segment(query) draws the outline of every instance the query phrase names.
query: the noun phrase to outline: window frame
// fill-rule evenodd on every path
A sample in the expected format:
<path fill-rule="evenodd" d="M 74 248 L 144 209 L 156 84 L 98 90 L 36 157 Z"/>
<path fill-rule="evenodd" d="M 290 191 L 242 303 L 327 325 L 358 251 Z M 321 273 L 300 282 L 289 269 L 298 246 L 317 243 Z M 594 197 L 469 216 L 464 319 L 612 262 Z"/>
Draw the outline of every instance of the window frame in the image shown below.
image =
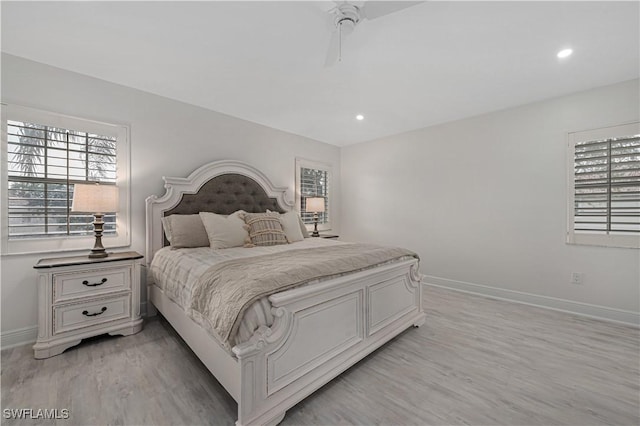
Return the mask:
<path fill-rule="evenodd" d="M 295 161 L 296 172 L 295 191 L 295 208 L 302 218 L 301 203 L 301 169 L 304 168 L 320 170 L 327 173 L 329 182 L 329 186 L 327 199 L 328 205 L 328 221 L 324 223 L 318 222 L 318 231 L 328 231 L 332 229 L 332 218 L 334 217 L 333 206 L 333 192 L 332 188 L 333 174 L 332 170 L 333 168 L 331 164 L 302 158 L 296 158 Z M 305 227 L 309 230 L 313 229 L 313 224 L 305 224 Z"/>
<path fill-rule="evenodd" d="M 609 139 L 632 134 L 640 134 L 640 122 L 634 122 L 584 131 L 570 132 L 567 135 L 567 225 L 566 240 L 567 244 L 640 249 L 640 235 L 621 235 L 611 234 L 575 232 L 575 144 L 580 141 Z"/>
<path fill-rule="evenodd" d="M 23 106 L 2 104 L 0 108 L 1 130 L 0 165 L 0 175 L 2 183 L 0 191 L 0 254 L 5 255 L 88 250 L 93 247 L 95 240 L 95 235 L 77 236 L 66 236 L 55 237 L 51 236 L 14 239 L 9 239 L 8 190 L 8 153 L 7 120 L 25 121 L 50 126 L 84 131 L 107 136 L 113 136 L 117 137 L 116 166 L 117 173 L 116 182 L 119 192 L 119 210 L 116 215 L 116 231 L 114 235 L 103 235 L 102 240 L 104 245 L 107 249 L 130 246 L 131 242 L 130 222 L 130 146 L 129 141 L 130 131 L 129 126 L 120 124 L 113 124 L 55 113 Z"/>

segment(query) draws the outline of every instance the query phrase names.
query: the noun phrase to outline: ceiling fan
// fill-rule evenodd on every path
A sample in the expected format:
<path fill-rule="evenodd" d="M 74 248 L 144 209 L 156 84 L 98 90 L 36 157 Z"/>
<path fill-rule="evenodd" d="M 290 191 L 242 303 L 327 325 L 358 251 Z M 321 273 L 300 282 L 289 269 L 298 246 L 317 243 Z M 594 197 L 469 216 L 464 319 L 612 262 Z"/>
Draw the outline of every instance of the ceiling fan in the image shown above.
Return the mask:
<path fill-rule="evenodd" d="M 423 2 L 424 1 L 366 1 L 360 6 L 344 1 L 342 2 L 337 2 L 337 6 L 329 11 L 333 18 L 333 23 L 335 27 L 331 37 L 325 63 L 325 66 L 329 67 L 342 60 L 342 44 L 345 37 L 352 33 L 359 22 L 366 19 L 371 20 L 382 17 Z"/>

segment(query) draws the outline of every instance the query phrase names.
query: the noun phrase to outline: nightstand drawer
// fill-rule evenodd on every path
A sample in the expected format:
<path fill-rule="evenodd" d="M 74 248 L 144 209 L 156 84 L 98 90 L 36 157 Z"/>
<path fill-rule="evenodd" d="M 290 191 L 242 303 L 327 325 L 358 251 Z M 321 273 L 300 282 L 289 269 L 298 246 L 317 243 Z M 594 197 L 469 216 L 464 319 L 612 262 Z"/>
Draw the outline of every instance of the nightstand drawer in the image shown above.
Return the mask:
<path fill-rule="evenodd" d="M 79 303 L 55 306 L 53 308 L 54 323 L 53 324 L 53 334 L 57 334 L 81 328 L 116 320 L 129 318 L 131 314 L 130 303 L 130 294 L 123 294 L 125 295 L 94 300 L 90 300 L 84 303 Z"/>
<path fill-rule="evenodd" d="M 110 292 L 126 290 L 131 288 L 131 267 L 118 267 L 116 268 L 104 268 L 80 272 L 53 274 L 54 288 L 54 303 L 61 301 L 84 296 L 89 295 L 93 296 Z"/>

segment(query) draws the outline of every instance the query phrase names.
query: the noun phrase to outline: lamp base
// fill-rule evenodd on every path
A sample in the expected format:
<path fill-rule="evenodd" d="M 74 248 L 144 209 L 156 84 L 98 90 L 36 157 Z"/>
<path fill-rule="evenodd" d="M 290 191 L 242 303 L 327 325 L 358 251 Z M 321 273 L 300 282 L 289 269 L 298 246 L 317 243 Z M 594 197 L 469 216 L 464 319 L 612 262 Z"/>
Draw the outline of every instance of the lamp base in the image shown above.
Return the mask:
<path fill-rule="evenodd" d="M 97 249 L 92 249 L 90 254 L 87 256 L 90 258 L 101 258 L 108 257 L 108 254 L 104 248 L 103 247 L 102 251 L 96 250 Z"/>
<path fill-rule="evenodd" d="M 319 233 L 317 228 L 318 222 L 318 214 L 316 213 L 314 213 L 314 229 L 311 235 L 313 237 L 319 237 Z"/>
<path fill-rule="evenodd" d="M 94 215 L 95 219 L 93 223 L 94 227 L 95 241 L 93 248 L 88 256 L 90 258 L 101 258 L 108 257 L 108 254 L 105 249 L 103 245 L 101 240 L 103 231 L 104 223 L 103 219 L 104 215 L 100 213 L 95 213 Z"/>

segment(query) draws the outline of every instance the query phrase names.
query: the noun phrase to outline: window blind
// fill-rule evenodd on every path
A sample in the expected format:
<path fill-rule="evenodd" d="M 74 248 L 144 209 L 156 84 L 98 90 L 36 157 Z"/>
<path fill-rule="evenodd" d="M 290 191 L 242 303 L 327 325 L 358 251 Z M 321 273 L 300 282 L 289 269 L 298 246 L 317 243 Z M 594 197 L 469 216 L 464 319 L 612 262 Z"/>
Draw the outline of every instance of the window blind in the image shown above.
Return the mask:
<path fill-rule="evenodd" d="M 74 213 L 70 212 L 74 183 L 89 183 L 116 184 L 117 138 L 75 130 L 48 126 L 30 122 L 7 120 L 8 222 L 8 239 L 34 238 L 52 236 L 91 235 L 93 231 L 91 214 Z M 106 212 L 105 219 L 104 235 L 115 234 L 116 216 L 114 212 Z"/>
<path fill-rule="evenodd" d="M 608 235 L 640 235 L 640 134 L 622 137 L 598 140 L 581 141 L 575 142 L 574 159 L 574 230 L 577 233 L 584 233 Z"/>
<path fill-rule="evenodd" d="M 305 224 L 314 224 L 314 213 L 306 212 L 306 198 L 311 197 L 324 197 L 325 207 L 325 212 L 318 214 L 318 223 L 321 224 L 329 223 L 329 204 L 330 182 L 330 173 L 326 170 L 300 167 L 300 192 L 301 218 Z"/>

